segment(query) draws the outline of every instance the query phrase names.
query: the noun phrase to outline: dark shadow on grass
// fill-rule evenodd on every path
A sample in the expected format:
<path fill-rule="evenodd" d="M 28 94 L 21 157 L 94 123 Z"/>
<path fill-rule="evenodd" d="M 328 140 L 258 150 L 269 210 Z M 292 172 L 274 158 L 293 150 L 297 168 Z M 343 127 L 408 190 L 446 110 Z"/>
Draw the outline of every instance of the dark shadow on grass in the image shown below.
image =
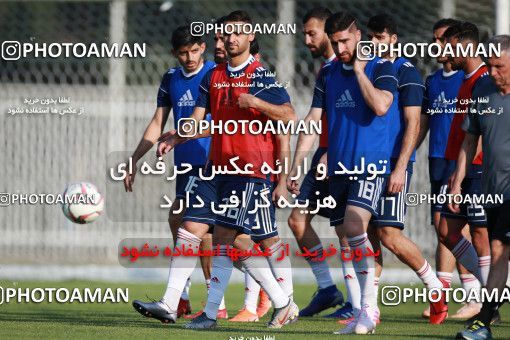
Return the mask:
<path fill-rule="evenodd" d="M 25 312 L 9 312 L 0 314 L 0 321 L 11 321 L 18 322 L 22 321 L 29 322 L 39 322 L 44 323 L 49 322 L 75 325 L 94 326 L 121 327 L 140 327 L 159 328 L 168 326 L 155 320 L 151 320 L 140 315 L 138 316 L 133 313 L 93 313 L 70 311 L 72 310 L 64 311 L 61 310 L 57 312 L 51 311 Z"/>

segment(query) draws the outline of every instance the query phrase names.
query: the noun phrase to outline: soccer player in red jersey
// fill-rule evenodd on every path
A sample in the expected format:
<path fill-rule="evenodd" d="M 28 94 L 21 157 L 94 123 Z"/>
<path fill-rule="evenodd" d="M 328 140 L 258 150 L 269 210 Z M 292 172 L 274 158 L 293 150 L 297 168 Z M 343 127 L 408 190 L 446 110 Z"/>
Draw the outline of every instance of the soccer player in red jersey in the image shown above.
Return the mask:
<path fill-rule="evenodd" d="M 266 258 L 258 256 L 244 256 L 240 259 L 248 273 L 259 283 L 269 296 L 276 308 L 267 327 L 276 328 L 297 320 L 298 308 L 292 300 L 292 285 L 290 261 L 284 265 L 275 263 L 281 245 L 274 223 L 274 207 L 270 201 L 264 220 L 257 222 L 256 203 L 265 200 L 264 196 L 270 193 L 270 178 L 261 170 L 264 163 L 274 166 L 277 156 L 276 137 L 270 133 L 256 134 L 243 134 L 239 131 L 233 134 L 212 134 L 211 159 L 214 166 L 230 171 L 234 171 L 231 161 L 238 156 L 236 163 L 239 168 L 252 170 L 250 174 L 228 174 L 216 175 L 214 179 L 216 186 L 216 204 L 231 203 L 232 195 L 245 200 L 243 207 L 228 207 L 227 211 L 217 212 L 213 238 L 213 244 L 219 244 L 219 254 L 213 258 L 212 279 L 207 304 L 202 314 L 185 327 L 191 329 L 208 329 L 216 327 L 216 315 L 220 301 L 224 294 L 233 268 L 232 258 L 228 254 L 229 246 L 248 252 L 253 246 L 250 236 L 254 234 L 252 228 L 262 226 L 267 237 L 259 243 L 272 254 Z M 237 28 L 232 32 L 226 32 L 224 41 L 229 59 L 228 63 L 219 65 L 205 77 L 201 87 L 201 94 L 192 116 L 197 121 L 203 119 L 208 107 L 215 122 L 247 120 L 257 120 L 265 124 L 268 120 L 280 120 L 288 122 L 296 118 L 287 93 L 283 88 L 276 86 L 274 78 L 267 75 L 265 70 L 250 53 L 250 42 L 254 40 L 254 35 L 239 28 L 251 23 L 249 15 L 242 11 L 235 11 L 227 16 L 226 24 L 234 24 Z M 163 153 L 170 150 L 179 140 L 175 133 L 168 138 L 162 139 L 162 143 L 158 149 Z M 252 78 L 257 78 L 257 86 L 238 86 L 235 84 L 251 84 Z M 202 137 L 199 133 L 192 138 Z"/>
<path fill-rule="evenodd" d="M 444 205 L 439 228 L 440 241 L 451 250 L 457 261 L 477 277 L 482 284 L 486 285 L 490 262 L 490 252 L 487 228 L 487 220 L 485 212 L 482 206 L 475 202 L 458 205 L 450 204 Z M 479 56 L 463 56 L 459 54 L 449 59 L 453 69 L 463 70 L 465 75 L 457 97 L 456 113 L 451 124 L 445 156 L 448 160 L 457 160 L 466 133 L 461 129 L 462 122 L 468 112 L 473 91 L 484 77 L 488 75 L 487 68 Z M 470 170 L 460 186 L 453 187 L 455 174 L 451 177 L 449 185 L 451 195 L 461 195 L 470 196 L 481 194 L 482 152 L 481 143 L 479 143 L 476 156 L 472 163 Z M 462 22 L 447 29 L 444 34 L 447 43 L 451 44 L 455 52 L 457 45 L 461 44 L 465 47 L 472 43 L 474 52 L 479 42 L 479 33 L 477 28 L 474 24 L 467 22 Z M 472 243 L 463 236 L 461 232 L 467 222 L 469 224 L 472 238 Z"/>

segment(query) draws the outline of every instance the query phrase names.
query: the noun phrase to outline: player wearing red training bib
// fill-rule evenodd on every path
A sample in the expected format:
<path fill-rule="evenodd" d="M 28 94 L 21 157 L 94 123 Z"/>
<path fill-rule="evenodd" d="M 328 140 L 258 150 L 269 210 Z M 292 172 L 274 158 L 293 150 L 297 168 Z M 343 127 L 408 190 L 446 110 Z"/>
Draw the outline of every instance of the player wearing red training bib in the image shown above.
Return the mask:
<path fill-rule="evenodd" d="M 216 327 L 216 317 L 218 308 L 227 286 L 233 267 L 233 261 L 226 251 L 232 246 L 243 251 L 252 250 L 253 242 L 249 239 L 253 229 L 260 226 L 267 229 L 270 234 L 274 229 L 274 207 L 270 198 L 270 178 L 263 173 L 262 168 L 264 162 L 273 167 L 277 156 L 276 137 L 266 133 L 253 134 L 248 130 L 243 135 L 240 130 L 242 121 L 259 121 L 263 127 L 268 119 L 288 122 L 295 119 L 295 114 L 290 104 L 290 99 L 287 93 L 250 54 L 250 44 L 255 38 L 253 34 L 240 30 L 246 24 L 252 24 L 248 13 L 236 10 L 228 15 L 225 24 L 234 24 L 235 32 L 227 32 L 224 36 L 225 47 L 230 58 L 228 64 L 220 65 L 205 76 L 200 87 L 201 93 L 197 102 L 192 118 L 196 120 L 203 120 L 205 111 L 211 111 L 212 120 L 225 126 L 227 121 L 237 123 L 238 131 L 232 134 L 212 132 L 211 159 L 214 166 L 229 171 L 237 171 L 237 173 L 216 175 L 214 179 L 216 186 L 216 205 L 228 203 L 227 207 L 216 211 L 213 243 L 219 244 L 219 253 L 213 258 L 211 286 L 204 312 L 185 327 L 191 329 L 208 329 Z M 248 256 L 240 259 L 245 269 L 265 290 L 274 304 L 275 310 L 267 327 L 278 328 L 297 319 L 298 307 L 292 300 L 292 286 L 290 262 L 284 266 L 276 264 L 279 248 L 283 243 L 276 237 L 270 237 L 261 241 L 261 245 L 271 253 L 270 257 Z M 166 151 L 174 146 L 179 138 L 171 137 L 160 146 L 161 150 Z M 259 223 L 257 210 L 264 203 L 269 203 L 266 214 Z M 243 201 L 242 206 L 231 204 L 234 196 Z M 240 173 L 230 162 L 235 161 L 237 167 L 251 173 Z M 201 138 L 200 134 L 190 138 Z"/>
<path fill-rule="evenodd" d="M 478 278 L 483 286 L 487 281 L 490 263 L 490 250 L 487 229 L 487 221 L 485 212 L 482 206 L 473 200 L 458 205 L 450 203 L 443 206 L 439 228 L 440 241 L 450 249 L 458 262 Z M 457 97 L 456 113 L 453 119 L 449 134 L 447 147 L 445 153 L 445 158 L 451 160 L 458 160 L 463 163 L 459 157 L 459 153 L 466 133 L 461 129 L 461 125 L 474 99 L 472 93 L 488 74 L 487 69 L 480 57 L 468 57 L 456 56 L 449 59 L 453 69 L 463 70 L 465 75 Z M 459 187 L 456 186 L 455 173 L 450 180 L 449 188 L 450 194 L 460 197 L 473 197 L 482 193 L 481 182 L 481 159 L 482 155 L 480 143 L 470 169 Z M 444 34 L 447 42 L 455 48 L 456 44 L 461 44 L 465 47 L 472 43 L 475 51 L 479 40 L 479 34 L 476 26 L 468 22 L 462 22 L 447 29 Z M 470 226 L 472 243 L 463 236 L 461 232 L 467 222 Z"/>

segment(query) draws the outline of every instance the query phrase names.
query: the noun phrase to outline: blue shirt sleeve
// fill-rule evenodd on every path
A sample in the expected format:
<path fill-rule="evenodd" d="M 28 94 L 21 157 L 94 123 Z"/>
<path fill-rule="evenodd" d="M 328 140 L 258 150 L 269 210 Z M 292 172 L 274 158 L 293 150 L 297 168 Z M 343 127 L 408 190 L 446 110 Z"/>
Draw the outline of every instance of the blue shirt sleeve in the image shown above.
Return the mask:
<path fill-rule="evenodd" d="M 381 90 L 385 90 L 393 93 L 398 90 L 398 82 L 396 77 L 396 73 L 392 63 L 386 60 L 381 60 L 376 63 L 374 70 L 373 81 L 374 87 Z"/>
<path fill-rule="evenodd" d="M 211 83 L 212 73 L 214 69 L 214 68 L 210 70 L 204 75 L 204 76 L 199 87 L 199 95 L 197 100 L 195 106 L 204 108 L 208 110 L 210 110 L 210 96 L 209 91 Z"/>
<path fill-rule="evenodd" d="M 426 78 L 425 85 L 423 98 L 422 105 L 422 114 L 429 115 L 430 115 L 428 110 L 429 108 L 430 103 L 429 102 L 429 92 L 432 75 L 430 75 Z"/>
<path fill-rule="evenodd" d="M 477 79 L 473 85 L 471 94 L 474 94 L 479 91 L 479 88 L 482 88 L 484 83 L 489 79 L 488 74 L 484 73 Z"/>
<path fill-rule="evenodd" d="M 424 87 L 422 79 L 419 73 L 415 67 L 407 61 L 400 68 L 398 75 L 399 96 L 400 104 L 403 106 L 421 106 L 423 102 L 424 92 Z"/>
<path fill-rule="evenodd" d="M 157 107 L 172 107 L 172 104 L 170 95 L 169 90 L 169 85 L 171 77 L 171 73 L 170 72 L 166 72 L 163 76 L 158 92 L 157 97 Z"/>
<path fill-rule="evenodd" d="M 249 93 L 265 101 L 274 105 L 281 105 L 290 102 L 290 97 L 285 89 L 282 84 L 277 83 L 275 78 L 268 75 L 266 75 L 266 70 L 254 72 L 259 75 L 252 80 L 257 84 L 249 89 Z"/>
<path fill-rule="evenodd" d="M 311 108 L 319 108 L 326 109 L 326 98 L 325 94 L 326 84 L 326 68 L 322 68 L 320 71 L 316 81 L 313 96 Z"/>

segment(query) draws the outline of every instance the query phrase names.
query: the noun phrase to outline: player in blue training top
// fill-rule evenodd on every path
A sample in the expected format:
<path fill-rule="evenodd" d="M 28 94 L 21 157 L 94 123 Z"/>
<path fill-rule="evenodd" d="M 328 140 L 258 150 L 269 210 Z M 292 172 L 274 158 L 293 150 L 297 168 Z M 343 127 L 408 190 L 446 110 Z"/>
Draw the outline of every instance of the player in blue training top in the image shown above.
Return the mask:
<path fill-rule="evenodd" d="M 418 71 L 411 62 L 388 51 L 382 57 L 392 62 L 395 69 L 398 82 L 398 104 L 399 114 L 394 116 L 390 127 L 391 135 L 390 144 L 392 148 L 391 159 L 391 175 L 389 176 L 387 188 L 382 193 L 377 217 L 373 219 L 372 227 L 373 244 L 376 250 L 380 250 L 379 240 L 404 263 L 414 270 L 428 289 L 443 289 L 443 284 L 438 278 L 430 265 L 414 242 L 413 242 L 402 233 L 406 210 L 405 197 L 409 189 L 415 156 L 415 149 L 419 133 L 421 107 L 423 100 L 424 87 L 422 79 Z M 398 42 L 398 30 L 397 25 L 393 18 L 386 14 L 380 14 L 370 18 L 367 25 L 369 30 L 368 36 L 377 48 L 383 44 L 390 46 Z M 378 289 L 377 285 L 382 269 L 382 256 L 379 256 L 376 267 L 376 296 Z M 446 316 L 446 312 L 433 314 L 430 319 L 431 323 L 441 323 Z M 442 307 L 439 303 L 435 307 Z"/>
<path fill-rule="evenodd" d="M 376 215 L 380 195 L 385 186 L 390 169 L 389 165 L 391 153 L 389 127 L 391 116 L 396 114 L 397 81 L 393 65 L 388 61 L 376 57 L 367 62 L 359 59 L 356 52 L 357 45 L 361 38 L 361 33 L 354 17 L 345 11 L 331 15 L 326 22 L 325 28 L 338 60 L 323 68 L 320 73 L 316 84 L 312 106 L 309 115 L 314 121 L 319 121 L 324 109 L 327 114 L 329 143 L 327 160 L 331 196 L 335 199 L 336 205 L 331 214 L 331 225 L 335 227 L 337 235 L 341 238 L 345 235 L 352 251 L 361 252 L 365 255 L 358 261 L 351 261 L 360 285 L 361 305 L 355 308 L 353 321 L 337 333 L 344 334 L 354 333 L 361 334 L 372 333 L 376 327 L 377 311 L 374 287 L 374 255 L 366 256 L 372 248 L 367 236 L 368 224 L 372 216 Z"/>
<path fill-rule="evenodd" d="M 146 129 L 142 138 L 132 156 L 133 164 L 133 172 L 125 178 L 124 183 L 126 191 L 132 191 L 138 162 L 152 147 L 161 135 L 171 111 L 173 112 L 174 128 L 180 119 L 189 117 L 193 111 L 199 92 L 199 86 L 205 74 L 216 65 L 212 62 L 203 59 L 206 46 L 201 37 L 192 36 L 188 26 L 180 26 L 173 32 L 171 40 L 174 55 L 181 66 L 169 69 L 163 76 L 157 97 L 157 109 L 152 119 Z M 174 163 L 178 168 L 187 163 L 192 165 L 192 170 L 177 176 L 176 183 L 176 198 L 169 212 L 169 223 L 173 238 L 177 240 L 178 229 L 182 224 L 183 213 L 173 213 L 183 206 L 183 202 L 189 179 L 198 175 L 198 169 L 206 164 L 208 157 L 210 142 L 210 138 L 201 138 L 176 147 L 174 154 Z M 177 316 L 191 313 L 188 293 L 190 284 L 188 280 L 177 310 Z M 172 322 L 172 318 L 163 316 L 159 317 L 162 322 Z"/>
<path fill-rule="evenodd" d="M 305 249 L 311 253 L 315 252 L 318 256 L 304 256 L 315 277 L 318 287 L 309 304 L 300 311 L 299 317 L 310 317 L 339 304 L 341 308 L 330 316 L 332 317 L 352 317 L 352 309 L 349 302 L 343 306 L 343 295 L 337 288 L 330 273 L 328 261 L 316 260 L 323 255 L 323 246 L 320 239 L 311 224 L 316 213 L 304 212 L 302 208 L 294 207 L 288 219 L 288 224 L 293 233 L 300 248 L 305 255 Z M 296 201 L 302 204 L 309 201 L 309 206 L 313 209 L 317 207 L 317 203 L 329 195 L 329 185 L 327 179 L 317 180 L 317 166 L 322 156 L 327 155 L 327 129 L 326 114 L 322 114 L 322 129 L 319 139 L 319 146 L 313 155 L 310 169 L 304 177 L 299 188 L 297 179 L 288 179 L 288 188 L 290 192 L 297 195 Z M 336 57 L 327 35 L 324 30 L 325 22 L 332 12 L 324 7 L 318 6 L 307 12 L 303 18 L 303 30 L 306 46 L 314 59 L 322 58 L 321 68 L 332 62 Z M 298 137 L 290 177 L 295 177 L 303 165 L 304 160 L 312 149 L 317 136 L 301 133 Z M 329 219 L 330 209 L 320 208 L 316 214 Z M 352 267 L 348 268 L 352 270 L 351 276 L 355 276 Z M 349 290 L 348 280 L 346 279 L 347 290 Z M 303 120 L 308 121 L 307 116 Z"/>

